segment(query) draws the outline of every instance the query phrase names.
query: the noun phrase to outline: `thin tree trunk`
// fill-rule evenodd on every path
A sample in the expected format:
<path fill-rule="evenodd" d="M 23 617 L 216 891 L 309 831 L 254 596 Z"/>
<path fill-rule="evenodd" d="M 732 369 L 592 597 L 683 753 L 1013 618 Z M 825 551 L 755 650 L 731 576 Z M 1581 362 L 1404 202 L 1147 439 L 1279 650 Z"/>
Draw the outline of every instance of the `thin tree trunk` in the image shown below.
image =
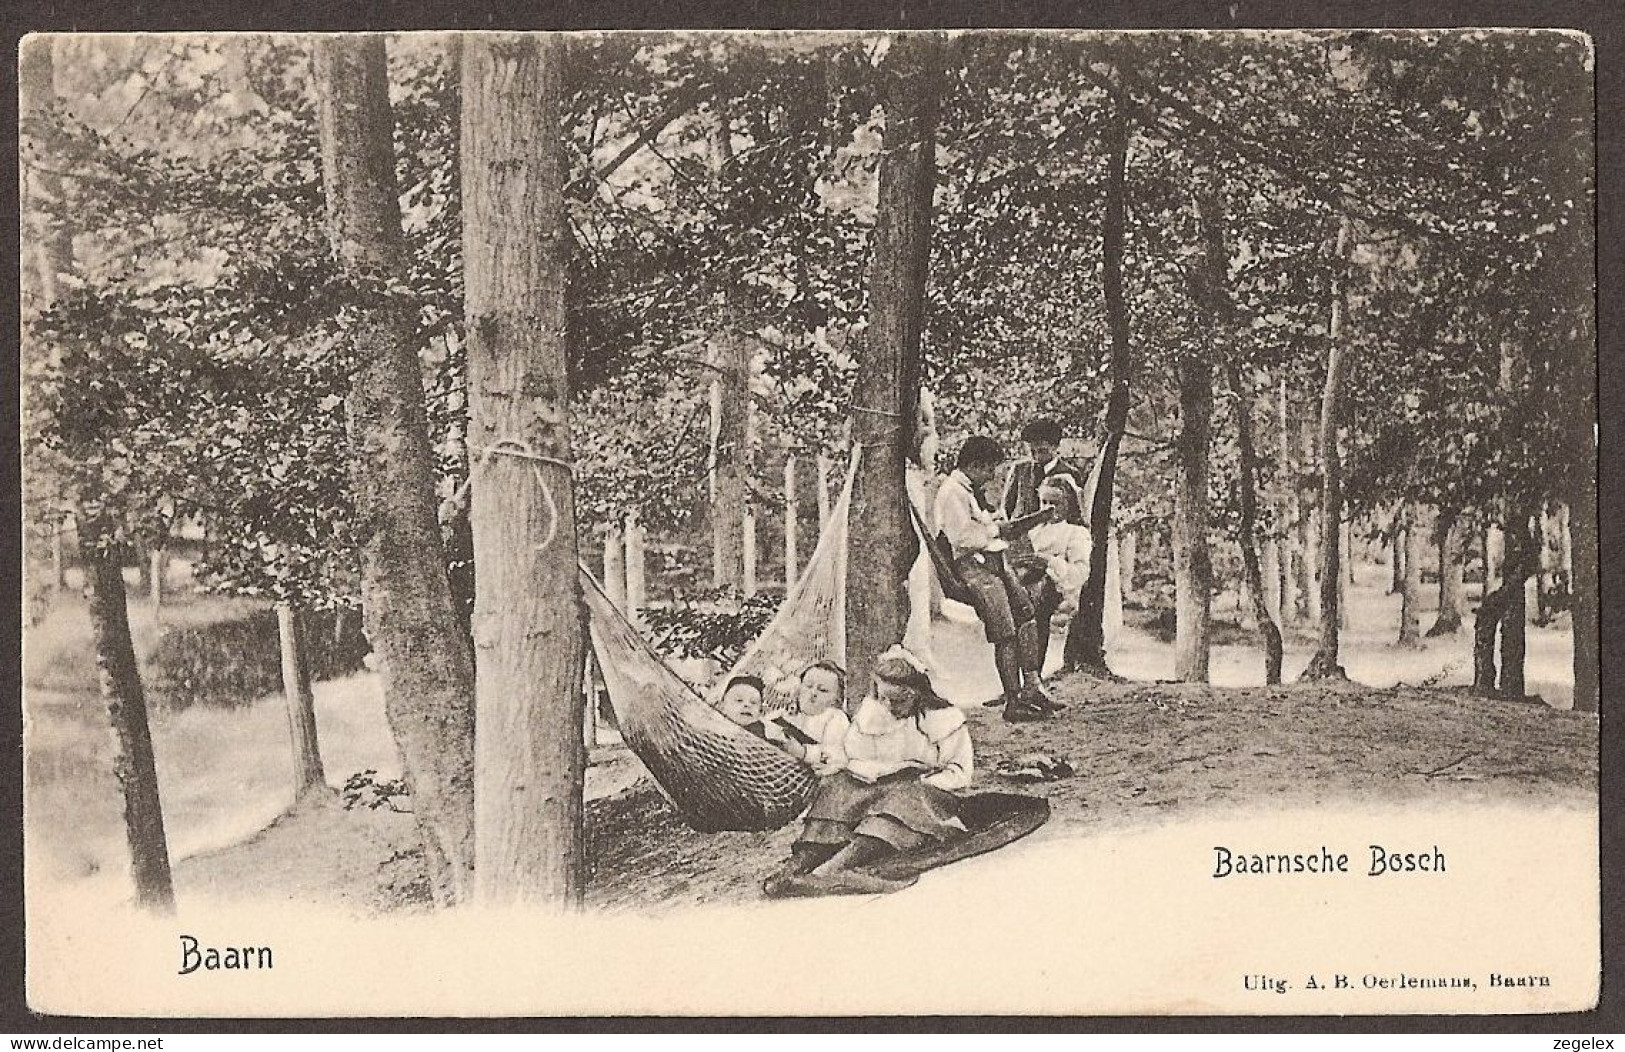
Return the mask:
<path fill-rule="evenodd" d="M 89 581 L 89 613 L 94 632 L 101 693 L 109 711 L 117 749 L 114 758 L 114 773 L 122 791 L 124 818 L 137 904 L 143 908 L 168 913 L 174 910 L 174 892 L 145 696 L 130 635 L 122 558 L 104 550 L 95 531 L 85 528 L 86 517 L 79 517 Z"/>
<path fill-rule="evenodd" d="M 404 271 L 405 248 L 401 230 L 383 37 L 375 35 L 340 35 L 317 38 L 314 51 L 328 225 L 333 251 L 350 280 L 369 290 L 350 330 L 356 364 L 346 405 L 365 629 L 379 659 L 387 714 L 405 768 L 434 902 L 447 906 L 465 897 L 473 876 L 473 661 L 451 595 L 436 510 L 433 455 L 428 438 L 412 308 L 387 298 L 382 285 Z"/>
<path fill-rule="evenodd" d="M 1396 519 L 1391 542 L 1391 582 L 1388 594 L 1401 594 L 1404 586 L 1405 572 L 1405 555 L 1404 532 Z"/>
<path fill-rule="evenodd" d="M 1120 536 L 1118 545 L 1120 558 L 1122 586 L 1122 591 L 1125 597 L 1132 595 L 1135 587 L 1135 575 L 1138 551 L 1139 531 L 1129 530 Z"/>
<path fill-rule="evenodd" d="M 1593 461 L 1578 468 L 1571 486 L 1568 522 L 1573 568 L 1571 576 L 1574 696 L 1574 708 L 1579 711 L 1598 712 L 1600 696 L 1599 569 L 1598 505 Z M 1586 448 L 1595 456 L 1589 433 L 1594 414 L 1587 418 Z"/>
<path fill-rule="evenodd" d="M 623 612 L 627 610 L 627 576 L 625 560 L 625 541 L 618 523 L 605 527 L 603 543 L 603 564 L 602 568 L 604 592 L 614 606 Z"/>
<path fill-rule="evenodd" d="M 743 590 L 745 579 L 744 525 L 747 513 L 746 459 L 749 355 L 745 340 L 737 333 L 720 334 L 713 342 L 717 364 L 721 371 L 716 387 L 714 439 L 715 488 L 711 510 L 713 549 L 713 587 Z"/>
<path fill-rule="evenodd" d="M 930 34 L 900 36 L 885 59 L 884 113 L 886 117 L 871 268 L 868 277 L 871 321 L 854 388 L 852 434 L 862 450 L 852 504 L 846 606 L 848 669 L 855 693 L 867 690 L 875 657 L 903 637 L 908 613 L 907 579 L 917 551 L 907 510 L 905 462 L 913 448 L 920 373 L 919 357 L 929 254 L 932 201 L 936 179 L 935 137 L 944 78 L 942 39 Z"/>
<path fill-rule="evenodd" d="M 325 775 L 320 755 L 309 664 L 305 619 L 303 613 L 291 603 L 284 601 L 276 604 L 279 632 L 282 681 L 289 720 L 294 776 L 294 799 L 297 804 L 310 790 L 325 787 Z"/>
<path fill-rule="evenodd" d="M 1126 165 L 1130 126 L 1123 104 L 1117 103 L 1107 131 L 1108 177 L 1102 232 L 1102 283 L 1110 338 L 1109 373 L 1112 380 L 1089 515 L 1092 540 L 1089 577 L 1081 589 L 1077 612 L 1069 625 L 1064 648 L 1065 666 L 1099 675 L 1111 675 L 1105 655 L 1105 618 L 1108 539 L 1112 531 L 1112 512 L 1116 462 L 1129 411 L 1131 390 L 1130 335 L 1123 285 L 1123 260 L 1126 231 Z"/>
<path fill-rule="evenodd" d="M 579 907 L 586 879 L 583 790 L 585 772 L 583 675 L 587 642 L 578 582 L 569 421 L 565 300 L 566 270 L 572 246 L 562 201 L 566 169 L 561 132 L 563 43 L 551 35 L 475 34 L 463 39 L 462 189 L 471 435 L 487 449 L 504 442 L 512 456 L 494 457 L 473 490 L 471 514 L 479 573 L 475 619 L 479 664 L 476 746 L 477 895 L 486 903 L 528 902 L 554 907 Z"/>
<path fill-rule="evenodd" d="M 750 484 L 754 475 L 755 453 L 757 443 L 755 405 L 749 391 L 749 371 L 746 376 L 746 397 L 744 409 L 745 425 L 741 465 L 744 481 L 744 491 L 741 512 L 741 590 L 745 596 L 754 596 L 758 590 L 757 537 L 754 495 Z"/>
<path fill-rule="evenodd" d="M 627 515 L 624 524 L 626 588 L 626 610 L 629 617 L 635 618 L 640 610 L 647 605 L 645 539 L 645 529 L 639 521 L 638 513 L 634 510 Z"/>
<path fill-rule="evenodd" d="M 1318 625 L 1321 620 L 1323 604 L 1321 589 L 1321 549 L 1327 536 L 1335 536 L 1335 531 L 1323 529 L 1319 510 L 1312 496 L 1301 499 L 1298 519 L 1302 557 L 1299 564 L 1302 582 L 1300 593 L 1302 620 L 1308 625 Z M 1307 419 L 1301 422 L 1300 435 L 1303 450 L 1301 468 L 1305 476 L 1312 474 L 1315 461 L 1314 452 L 1316 437 L 1313 423 Z"/>
<path fill-rule="evenodd" d="M 1335 537 L 1343 519 L 1342 468 L 1337 442 L 1343 379 L 1348 358 L 1343 332 L 1346 296 L 1342 278 L 1334 280 L 1328 338 L 1328 354 L 1321 409 L 1320 448 L 1322 467 L 1321 513 L 1328 535 Z M 1321 624 L 1317 648 L 1301 679 L 1346 678 L 1339 659 L 1339 639 L 1342 618 L 1338 590 L 1338 578 L 1341 573 L 1341 554 L 1337 543 L 1322 545 L 1320 554 Z M 1351 223 L 1345 216 L 1340 223 L 1335 253 L 1336 264 L 1342 265 L 1346 259 L 1351 237 Z"/>
<path fill-rule="evenodd" d="M 1272 538 L 1266 537 L 1262 543 L 1261 568 L 1264 606 L 1270 618 L 1280 624 L 1281 610 L 1280 576 L 1279 561 L 1280 556 L 1278 543 Z"/>
<path fill-rule="evenodd" d="M 786 596 L 794 588 L 799 574 L 798 541 L 798 509 L 796 487 L 796 457 L 790 456 L 785 460 L 783 490 L 785 505 L 784 532 L 784 578 Z"/>
<path fill-rule="evenodd" d="M 1427 537 L 1421 525 L 1418 506 L 1413 503 L 1408 505 L 1405 515 L 1406 521 L 1403 533 L 1405 558 L 1398 643 L 1400 647 L 1419 648 L 1423 645 L 1420 632 L 1420 607 L 1422 595 L 1422 581 L 1421 566 Z"/>
<path fill-rule="evenodd" d="M 1291 406 L 1288 383 L 1283 371 L 1278 393 L 1276 426 L 1278 434 L 1276 476 L 1280 494 L 1279 539 L 1279 608 L 1282 627 L 1298 620 L 1298 576 L 1296 565 L 1299 557 L 1295 545 L 1300 510 L 1297 489 L 1294 482 L 1291 429 Z"/>
<path fill-rule="evenodd" d="M 1525 668 L 1527 617 L 1527 583 L 1534 575 L 1538 560 L 1536 536 L 1530 529 L 1530 516 L 1527 512 L 1507 523 L 1507 552 L 1504 587 L 1508 593 L 1500 622 L 1500 667 L 1498 690 L 1501 696 L 1516 699 L 1525 698 Z"/>
<path fill-rule="evenodd" d="M 1237 399 L 1237 432 L 1240 475 L 1238 479 L 1239 537 L 1245 575 L 1261 645 L 1265 653 L 1267 686 L 1280 684 L 1282 679 L 1283 643 L 1281 632 L 1267 598 L 1267 581 L 1260 561 L 1256 534 L 1257 522 L 1258 459 L 1254 443 L 1251 410 L 1256 397 L 1253 391 L 1243 389 L 1240 369 L 1233 359 L 1227 362 L 1228 381 Z"/>
<path fill-rule="evenodd" d="M 161 547 L 152 547 L 148 553 L 148 572 L 149 600 L 155 619 L 161 618 L 165 585 L 165 578 L 167 566 L 167 551 Z"/>
<path fill-rule="evenodd" d="M 1435 531 L 1438 542 L 1439 574 L 1439 610 L 1434 624 L 1427 632 L 1428 637 L 1448 636 L 1457 634 L 1462 630 L 1464 606 L 1464 573 L 1462 548 L 1463 530 L 1458 512 L 1441 510 L 1439 524 Z"/>

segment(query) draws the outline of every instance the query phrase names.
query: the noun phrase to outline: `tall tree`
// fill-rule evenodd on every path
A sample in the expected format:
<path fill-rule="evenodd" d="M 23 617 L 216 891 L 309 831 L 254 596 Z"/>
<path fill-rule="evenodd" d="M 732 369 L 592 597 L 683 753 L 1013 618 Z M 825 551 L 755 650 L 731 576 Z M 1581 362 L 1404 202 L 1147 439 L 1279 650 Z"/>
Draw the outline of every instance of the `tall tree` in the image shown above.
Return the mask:
<path fill-rule="evenodd" d="M 1266 685 L 1281 684 L 1283 659 L 1283 640 L 1266 595 L 1268 585 L 1260 559 L 1256 532 L 1259 461 L 1253 436 L 1252 407 L 1256 399 L 1253 391 L 1243 386 L 1240 367 L 1233 357 L 1226 362 L 1228 382 L 1237 400 L 1236 412 L 1239 471 L 1237 484 L 1240 516 L 1239 534 L 1248 591 L 1266 659 Z"/>
<path fill-rule="evenodd" d="M 350 348 L 355 360 L 346 406 L 351 481 L 360 551 L 362 603 L 367 635 L 379 657 L 387 713 L 409 784 L 434 901 L 447 906 L 467 897 L 474 866 L 473 742 L 473 663 L 450 592 L 434 493 L 434 460 L 428 437 L 414 312 L 392 292 L 406 265 L 396 174 L 384 39 L 376 34 L 319 37 L 313 51 L 330 248 L 360 304 L 349 321 Z"/>
<path fill-rule="evenodd" d="M 583 792 L 585 761 L 581 680 L 586 645 L 578 586 L 576 526 L 572 493 L 565 313 L 566 270 L 572 248 L 563 203 L 565 168 L 560 122 L 564 46 L 556 36 L 474 34 L 463 41 L 462 178 L 471 441 L 482 459 L 472 485 L 471 515 L 477 573 L 474 625 L 479 671 L 476 692 L 476 881 L 481 900 L 579 906 L 584 887 Z"/>
<path fill-rule="evenodd" d="M 1108 157 L 1108 177 L 1102 228 L 1102 282 L 1110 340 L 1108 372 L 1111 380 L 1089 518 L 1092 543 L 1089 578 L 1082 587 L 1077 613 L 1068 627 L 1064 650 L 1065 666 L 1101 675 L 1111 674 L 1106 662 L 1104 630 L 1108 543 L 1112 525 L 1113 496 L 1118 453 L 1128 420 L 1131 389 L 1130 330 L 1123 284 L 1123 260 L 1126 229 L 1126 166 L 1131 126 L 1123 101 L 1117 98 L 1105 135 Z"/>
<path fill-rule="evenodd" d="M 1308 680 L 1345 677 L 1339 662 L 1339 646 L 1342 617 L 1339 599 L 1339 576 L 1342 572 L 1340 545 L 1334 542 L 1343 521 L 1342 464 L 1338 446 L 1342 389 L 1349 355 L 1344 330 L 1347 307 L 1346 278 L 1343 270 L 1352 238 L 1351 222 L 1346 215 L 1340 221 L 1335 245 L 1331 313 L 1327 336 L 1327 354 L 1321 409 L 1319 441 L 1322 465 L 1321 521 L 1332 542 L 1320 546 L 1321 625 L 1317 648 L 1301 678 Z"/>
<path fill-rule="evenodd" d="M 1421 561 L 1426 542 L 1418 504 L 1408 503 L 1403 514 L 1402 539 L 1404 554 L 1404 569 L 1401 591 L 1401 608 L 1398 644 L 1402 647 L 1422 647 L 1420 627 L 1420 604 L 1422 592 Z"/>
<path fill-rule="evenodd" d="M 311 790 L 325 786 L 325 775 L 320 754 L 311 681 L 305 612 L 292 602 L 284 601 L 276 605 L 279 630 L 281 666 L 284 693 L 289 719 L 294 775 L 294 795 L 296 802 Z"/>
<path fill-rule="evenodd" d="M 905 462 L 914 452 L 914 432 L 920 384 L 920 347 L 930 249 L 931 211 L 936 179 L 936 132 L 944 77 L 945 43 L 938 34 L 897 35 L 883 61 L 885 124 L 871 267 L 868 276 L 870 321 L 853 391 L 852 435 L 862 451 L 852 500 L 846 596 L 847 660 L 850 678 L 858 691 L 866 690 L 875 658 L 883 649 L 902 640 L 908 613 L 907 577 L 917 552 L 907 506 Z"/>
<path fill-rule="evenodd" d="M 1466 536 L 1459 512 L 1441 509 L 1435 531 L 1439 563 L 1439 604 L 1435 622 L 1426 633 L 1428 637 L 1455 635 L 1462 630 L 1464 607 L 1464 566 L 1463 543 Z"/>

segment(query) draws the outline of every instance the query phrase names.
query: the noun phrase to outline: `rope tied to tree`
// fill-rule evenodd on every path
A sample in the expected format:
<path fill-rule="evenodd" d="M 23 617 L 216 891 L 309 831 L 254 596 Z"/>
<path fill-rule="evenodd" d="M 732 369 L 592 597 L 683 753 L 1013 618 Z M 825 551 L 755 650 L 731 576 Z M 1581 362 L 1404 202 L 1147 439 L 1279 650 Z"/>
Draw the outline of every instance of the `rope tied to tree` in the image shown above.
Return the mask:
<path fill-rule="evenodd" d="M 471 463 L 469 474 L 447 503 L 459 509 L 465 507 L 477 470 L 483 470 L 495 456 L 502 455 L 532 462 L 534 476 L 543 496 L 548 514 L 548 523 L 545 535 L 534 550 L 539 554 L 549 546 L 557 535 L 560 519 L 557 502 L 540 469 L 541 464 L 551 464 L 562 468 L 573 478 L 573 464 L 567 461 L 535 452 L 525 440 L 505 436 L 489 446 L 467 445 L 468 451 L 479 454 L 479 459 Z"/>

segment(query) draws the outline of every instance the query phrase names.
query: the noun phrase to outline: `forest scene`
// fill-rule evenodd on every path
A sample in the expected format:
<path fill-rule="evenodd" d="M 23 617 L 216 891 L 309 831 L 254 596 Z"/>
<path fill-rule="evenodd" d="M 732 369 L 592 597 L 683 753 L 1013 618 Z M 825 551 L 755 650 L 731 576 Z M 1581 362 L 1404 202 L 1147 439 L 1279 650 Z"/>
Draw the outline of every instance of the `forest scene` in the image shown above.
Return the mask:
<path fill-rule="evenodd" d="M 1334 801 L 1595 802 L 1599 768 L 1593 55 L 1583 35 L 1555 31 L 62 35 L 27 39 L 21 53 L 24 764 L 28 895 L 109 900 L 163 913 L 193 900 L 333 904 L 385 916 L 473 903 L 641 911 L 783 895 L 897 892 L 955 856 L 925 856 L 903 879 L 868 850 L 905 857 L 927 818 L 901 822 L 907 845 L 865 831 L 803 851 L 833 821 L 832 779 L 862 779 L 859 753 L 824 748 L 905 683 L 935 760 L 922 801 L 1038 801 L 1003 834 L 966 811 L 929 820 L 987 837 L 1055 840 L 1246 807 Z M 838 716 L 783 731 L 782 711 L 808 716 L 824 666 Z M 970 550 L 945 508 L 993 538 Z"/>

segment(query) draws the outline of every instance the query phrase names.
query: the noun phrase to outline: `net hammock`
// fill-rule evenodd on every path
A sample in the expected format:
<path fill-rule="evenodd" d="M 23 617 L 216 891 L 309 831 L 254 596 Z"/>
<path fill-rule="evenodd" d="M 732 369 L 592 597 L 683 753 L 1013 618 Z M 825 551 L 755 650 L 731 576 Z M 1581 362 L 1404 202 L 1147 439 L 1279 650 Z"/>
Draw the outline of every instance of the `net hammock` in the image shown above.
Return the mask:
<path fill-rule="evenodd" d="M 729 720 L 676 675 L 608 598 L 588 571 L 581 569 L 581 589 L 587 607 L 592 644 L 622 738 L 649 771 L 660 789 L 688 824 L 700 832 L 772 830 L 787 824 L 805 810 L 819 781 L 810 767 Z M 764 704 L 770 708 L 787 706 L 803 668 L 815 660 L 843 661 L 846 551 L 850 502 L 857 464 L 856 449 L 845 485 L 802 577 L 766 627 L 719 684 L 740 673 L 758 675 L 766 685 Z"/>

